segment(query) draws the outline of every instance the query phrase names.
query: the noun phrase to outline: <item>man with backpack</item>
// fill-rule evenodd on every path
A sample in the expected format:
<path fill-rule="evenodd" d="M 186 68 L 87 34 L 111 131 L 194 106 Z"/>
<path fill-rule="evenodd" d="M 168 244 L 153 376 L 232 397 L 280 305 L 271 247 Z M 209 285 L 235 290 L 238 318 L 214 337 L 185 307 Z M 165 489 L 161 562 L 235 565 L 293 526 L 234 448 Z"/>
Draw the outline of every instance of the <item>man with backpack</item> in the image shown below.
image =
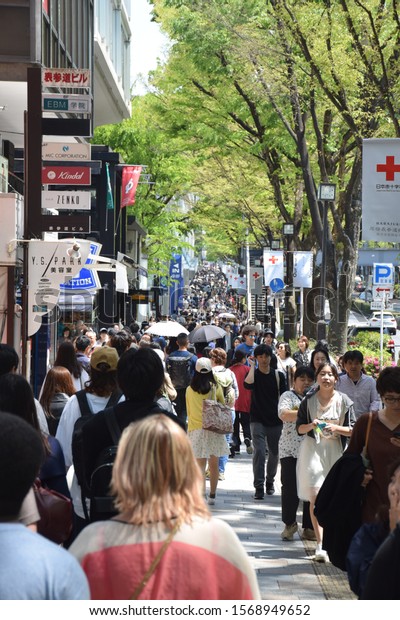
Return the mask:
<path fill-rule="evenodd" d="M 85 494 L 90 500 L 90 510 L 88 516 L 89 521 L 103 520 L 112 517 L 116 512 L 113 505 L 113 499 L 110 495 L 109 488 L 113 464 L 119 439 L 124 428 L 133 422 L 152 414 L 163 413 L 176 422 L 185 430 L 185 424 L 175 415 L 164 410 L 155 402 L 157 393 L 164 381 L 164 369 L 160 359 L 153 349 L 146 347 L 139 349 L 130 349 L 121 356 L 117 368 L 117 377 L 119 386 L 124 394 L 125 400 L 96 414 L 90 418 L 82 425 L 80 446 L 74 446 L 73 461 Z"/>
<path fill-rule="evenodd" d="M 82 429 L 87 419 L 93 418 L 108 406 L 116 403 L 122 396 L 117 384 L 117 375 L 118 353 L 113 347 L 103 346 L 94 350 L 90 359 L 90 380 L 84 389 L 71 396 L 62 413 L 57 431 L 56 436 L 61 445 L 64 455 L 66 467 L 73 466 L 73 445 L 81 436 Z M 77 475 L 80 463 L 74 461 L 75 470 L 70 490 L 74 506 L 74 537 L 86 524 L 85 508 L 81 499 L 80 479 Z"/>
<path fill-rule="evenodd" d="M 189 339 L 186 333 L 180 333 L 177 337 L 178 350 L 173 352 L 167 357 L 166 364 L 166 369 L 171 379 L 173 385 L 177 392 L 177 396 L 174 403 L 177 414 L 182 421 L 186 423 L 187 416 L 186 409 L 186 390 L 190 383 L 192 377 L 194 373 L 197 357 L 188 351 Z"/>
<path fill-rule="evenodd" d="M 272 350 L 270 346 L 262 344 L 255 347 L 253 356 L 248 357 L 250 369 L 244 380 L 244 387 L 252 391 L 252 395 L 250 411 L 250 424 L 254 450 L 253 455 L 253 469 L 255 493 L 253 499 L 264 500 L 264 482 L 267 495 L 273 495 L 275 491 L 274 481 L 279 461 L 279 441 L 282 430 L 282 422 L 278 415 L 278 402 L 281 394 L 286 391 L 285 375 L 271 367 Z M 266 448 L 268 453 L 267 466 L 265 472 Z"/>

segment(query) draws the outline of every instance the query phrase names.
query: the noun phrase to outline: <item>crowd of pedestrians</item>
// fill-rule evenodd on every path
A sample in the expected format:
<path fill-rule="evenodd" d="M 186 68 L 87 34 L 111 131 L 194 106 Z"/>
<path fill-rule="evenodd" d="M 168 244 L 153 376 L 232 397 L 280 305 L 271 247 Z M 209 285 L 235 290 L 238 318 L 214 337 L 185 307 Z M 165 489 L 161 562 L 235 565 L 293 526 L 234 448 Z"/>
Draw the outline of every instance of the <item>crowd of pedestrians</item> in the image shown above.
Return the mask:
<path fill-rule="evenodd" d="M 302 334 L 293 353 L 289 342 L 277 341 L 275 332 L 259 323 L 248 321 L 219 268 L 201 268 L 191 282 L 178 315 L 174 316 L 178 329 L 175 337 L 153 336 L 147 332 L 154 320 L 96 330 L 80 323 L 62 330 L 55 361 L 46 376 L 37 402 L 27 381 L 18 374 L 19 359 L 13 348 L 0 344 L 0 412 L 0 458 L 4 459 L 1 475 L 9 480 L 0 486 L 0 548 L 5 551 L 0 561 L 0 598 L 187 599 L 252 599 L 260 597 L 256 575 L 237 536 L 227 524 L 211 516 L 218 499 L 218 486 L 230 474 L 229 459 L 238 458 L 243 447 L 252 458 L 254 502 L 267 501 L 281 483 L 282 541 L 292 541 L 299 530 L 297 512 L 302 501 L 302 537 L 316 542 L 314 561 L 329 562 L 324 538 L 329 535 L 320 524 L 318 503 L 334 469 L 345 455 L 364 459 L 358 485 L 362 499 L 361 528 L 347 546 L 350 584 L 362 599 L 378 595 L 370 574 L 382 577 L 400 562 L 400 367 L 383 369 L 377 381 L 364 373 L 361 351 L 345 351 L 340 368 L 324 340 L 314 344 Z M 35 478 L 73 502 L 72 532 L 63 549 L 35 534 L 39 520 L 32 491 Z M 202 428 L 205 400 L 218 402 L 232 421 L 232 433 Z M 23 579 L 15 559 L 10 560 L 13 540 L 24 543 L 18 560 L 28 567 L 36 561 L 35 555 L 47 558 L 33 579 Z M 193 343 L 195 333 L 204 326 L 213 326 L 215 336 Z M 373 533 L 375 543 L 367 548 L 355 543 Z M 69 568 L 64 580 L 59 579 L 61 565 Z M 391 587 L 386 586 L 385 595 L 399 598 Z"/>

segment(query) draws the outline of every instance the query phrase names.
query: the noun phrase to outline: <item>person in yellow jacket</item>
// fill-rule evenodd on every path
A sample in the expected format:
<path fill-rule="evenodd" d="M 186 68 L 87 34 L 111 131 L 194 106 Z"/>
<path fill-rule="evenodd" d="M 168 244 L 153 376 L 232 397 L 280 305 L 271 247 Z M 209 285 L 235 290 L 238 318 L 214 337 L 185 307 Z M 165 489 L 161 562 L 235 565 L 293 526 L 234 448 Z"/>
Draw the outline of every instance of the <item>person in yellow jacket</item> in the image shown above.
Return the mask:
<path fill-rule="evenodd" d="M 219 475 L 218 462 L 219 456 L 229 455 L 229 447 L 225 435 L 202 429 L 202 420 L 203 400 L 210 399 L 225 404 L 224 394 L 221 386 L 217 384 L 214 378 L 210 359 L 204 357 L 197 360 L 194 375 L 189 386 L 186 391 L 186 405 L 188 421 L 188 435 L 193 451 L 204 477 L 204 491 L 205 489 L 205 471 L 208 460 L 210 475 L 210 489 L 208 500 L 208 505 L 214 505 L 215 501 Z"/>

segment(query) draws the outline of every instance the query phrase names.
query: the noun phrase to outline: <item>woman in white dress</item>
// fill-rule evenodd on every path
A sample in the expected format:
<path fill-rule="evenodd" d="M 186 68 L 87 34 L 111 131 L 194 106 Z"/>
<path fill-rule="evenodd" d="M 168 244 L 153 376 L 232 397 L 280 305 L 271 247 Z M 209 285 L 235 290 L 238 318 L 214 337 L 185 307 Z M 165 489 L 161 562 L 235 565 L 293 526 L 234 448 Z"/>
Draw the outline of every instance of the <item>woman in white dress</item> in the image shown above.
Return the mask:
<path fill-rule="evenodd" d="M 323 531 L 314 514 L 314 508 L 316 497 L 329 470 L 342 454 L 346 443 L 346 438 L 350 436 L 355 419 L 352 401 L 347 396 L 335 390 L 338 375 L 336 367 L 331 364 L 327 363 L 318 367 L 316 371 L 316 378 L 318 390 L 305 398 L 300 404 L 296 424 L 297 432 L 301 435 L 305 435 L 300 447 L 297 464 L 297 484 L 299 497 L 306 501 L 310 501 L 310 513 L 317 541 L 317 547 L 314 560 L 324 562 L 328 560 L 327 553 L 322 548 L 322 541 Z"/>
<path fill-rule="evenodd" d="M 210 476 L 210 492 L 208 498 L 208 505 L 214 505 L 219 476 L 219 457 L 229 455 L 229 447 L 225 435 L 202 429 L 202 415 L 203 401 L 208 398 L 225 404 L 223 389 L 215 380 L 210 359 L 204 357 L 197 359 L 194 375 L 189 386 L 186 391 L 186 405 L 188 421 L 188 436 L 192 445 L 193 451 L 204 477 L 205 485 L 205 471 L 208 460 Z"/>

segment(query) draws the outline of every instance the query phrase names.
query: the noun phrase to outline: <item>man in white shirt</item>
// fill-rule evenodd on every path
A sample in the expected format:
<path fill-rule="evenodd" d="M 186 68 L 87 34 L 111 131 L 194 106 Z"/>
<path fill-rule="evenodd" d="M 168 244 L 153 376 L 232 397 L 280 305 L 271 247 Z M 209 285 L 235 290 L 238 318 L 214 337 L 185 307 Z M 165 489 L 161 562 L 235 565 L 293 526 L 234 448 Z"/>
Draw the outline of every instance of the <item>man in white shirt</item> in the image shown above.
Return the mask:
<path fill-rule="evenodd" d="M 355 415 L 357 419 L 364 413 L 371 411 L 378 411 L 381 407 L 381 401 L 376 389 L 376 383 L 374 378 L 366 375 L 362 372 L 363 362 L 363 354 L 358 350 L 348 350 L 343 357 L 343 364 L 346 374 L 340 375 L 336 387 L 337 390 L 345 394 L 353 401 Z"/>

